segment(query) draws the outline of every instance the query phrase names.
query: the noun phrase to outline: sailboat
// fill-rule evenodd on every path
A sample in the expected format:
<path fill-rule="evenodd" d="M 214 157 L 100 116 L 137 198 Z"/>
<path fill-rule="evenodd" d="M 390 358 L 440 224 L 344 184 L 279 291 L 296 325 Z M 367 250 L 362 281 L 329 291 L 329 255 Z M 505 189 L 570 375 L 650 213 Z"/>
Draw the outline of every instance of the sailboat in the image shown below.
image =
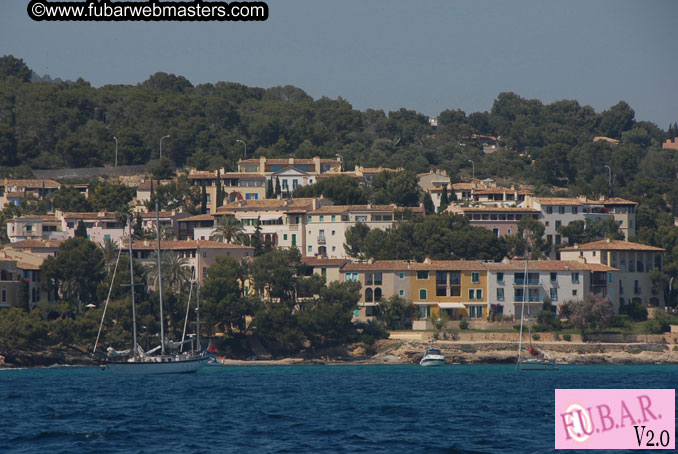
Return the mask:
<path fill-rule="evenodd" d="M 158 248 L 157 253 L 159 299 L 160 312 L 161 345 L 147 352 L 142 350 L 137 341 L 136 309 L 134 295 L 134 286 L 132 234 L 131 221 L 129 228 L 129 248 L 132 303 L 133 333 L 133 348 L 123 351 L 116 351 L 109 346 L 107 358 L 102 369 L 111 371 L 118 374 L 160 374 L 191 373 L 196 372 L 210 361 L 209 357 L 202 353 L 183 352 L 183 344 L 192 340 L 185 341 L 186 321 L 181 342 L 167 342 L 165 338 L 162 290 L 161 257 L 158 205 L 156 200 L 156 212 Z M 200 344 L 199 299 L 199 285 L 198 283 L 197 298 L 197 330 L 196 335 L 198 352 L 201 348 Z M 179 347 L 178 351 L 173 353 L 167 353 L 168 347 L 175 348 Z M 188 306 L 186 316 L 187 322 L 189 311 Z M 200 253 L 198 249 L 198 262 L 200 259 Z M 153 355 L 159 350 L 160 355 Z M 190 297 L 188 303 L 190 307 Z"/>
<path fill-rule="evenodd" d="M 528 279 L 528 258 L 526 255 L 525 260 L 525 267 L 523 287 L 523 293 L 521 313 L 521 318 L 519 342 L 519 347 L 517 365 L 521 370 L 552 370 L 557 369 L 555 362 L 549 358 L 546 354 L 537 350 L 532 344 L 530 312 L 530 305 L 528 301 L 527 317 L 529 346 L 527 350 L 530 356 L 526 357 L 521 356 L 522 350 L 522 341 L 525 300 L 528 299 L 528 291 L 527 287 Z"/>

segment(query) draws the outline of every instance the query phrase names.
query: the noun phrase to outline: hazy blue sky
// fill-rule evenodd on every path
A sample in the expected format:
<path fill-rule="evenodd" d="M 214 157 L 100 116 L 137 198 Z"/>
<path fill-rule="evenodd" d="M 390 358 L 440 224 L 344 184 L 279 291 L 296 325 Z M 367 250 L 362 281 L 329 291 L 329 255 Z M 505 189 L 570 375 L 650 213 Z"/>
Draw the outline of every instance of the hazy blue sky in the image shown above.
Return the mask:
<path fill-rule="evenodd" d="M 137 84 L 158 70 L 183 75 L 195 84 L 228 80 L 261 87 L 292 84 L 315 96 L 343 97 L 360 109 L 372 108 L 393 110 L 404 106 L 432 116 L 447 108 L 469 112 L 489 110 L 498 92 L 510 91 L 546 102 L 567 98 L 603 111 L 624 98 L 636 111 L 636 119 L 653 121 L 663 128 L 678 118 L 678 0 L 622 1 L 618 0 L 518 1 L 494 0 L 444 1 L 362 0 L 269 0 L 270 16 L 266 22 L 250 23 L 171 23 L 34 22 L 26 15 L 27 0 L 4 0 L 0 5 L 0 55 L 11 54 L 24 59 L 35 72 L 68 79 L 84 78 L 96 86 L 107 84 Z"/>

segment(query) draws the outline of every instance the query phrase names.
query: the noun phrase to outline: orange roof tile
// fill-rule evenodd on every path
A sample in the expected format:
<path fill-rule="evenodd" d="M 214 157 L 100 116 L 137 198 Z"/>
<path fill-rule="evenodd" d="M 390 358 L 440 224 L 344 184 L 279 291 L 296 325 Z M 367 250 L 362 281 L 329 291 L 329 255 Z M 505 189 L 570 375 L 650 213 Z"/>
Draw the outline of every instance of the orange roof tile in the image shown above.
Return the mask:
<path fill-rule="evenodd" d="M 252 250 L 255 248 L 248 246 L 238 245 L 207 240 L 186 240 L 182 241 L 176 240 L 168 240 L 164 241 L 161 241 L 161 248 L 163 251 L 168 250 L 184 250 L 197 249 L 198 246 L 205 249 L 239 249 Z M 133 241 L 133 250 L 157 250 L 157 240 L 146 240 L 144 241 Z"/>
<path fill-rule="evenodd" d="M 617 269 L 603 264 L 587 263 L 574 260 L 569 261 L 559 260 L 537 260 L 535 261 L 528 261 L 528 271 L 565 271 L 569 270 L 576 271 L 616 271 Z M 524 271 L 525 267 L 525 260 L 512 260 L 508 262 L 494 263 L 485 262 L 485 265 L 488 270 L 497 271 Z"/>
<path fill-rule="evenodd" d="M 561 251 L 592 250 L 628 250 L 651 251 L 665 251 L 665 249 L 643 244 L 617 240 L 599 240 L 601 241 L 592 242 L 570 247 L 563 248 Z"/>

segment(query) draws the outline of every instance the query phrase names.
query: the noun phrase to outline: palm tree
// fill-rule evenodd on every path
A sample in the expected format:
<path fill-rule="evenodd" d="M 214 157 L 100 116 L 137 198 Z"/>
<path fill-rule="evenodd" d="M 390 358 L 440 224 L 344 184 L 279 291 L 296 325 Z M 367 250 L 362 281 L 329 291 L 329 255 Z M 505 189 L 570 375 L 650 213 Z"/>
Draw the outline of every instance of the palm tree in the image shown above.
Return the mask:
<path fill-rule="evenodd" d="M 192 273 L 187 259 L 175 253 L 165 253 L 162 257 L 162 268 L 163 276 L 166 281 L 167 285 L 175 289 L 179 294 L 187 281 L 188 282 L 192 277 Z"/>
<path fill-rule="evenodd" d="M 210 238 L 211 240 L 235 244 L 242 244 L 244 235 L 243 232 L 243 227 L 235 217 L 224 215 L 220 220 Z"/>
<path fill-rule="evenodd" d="M 111 266 L 116 259 L 117 258 L 119 246 L 117 242 L 109 238 L 105 238 L 104 243 L 101 247 L 100 245 L 103 255 L 107 274 L 109 274 Z"/>

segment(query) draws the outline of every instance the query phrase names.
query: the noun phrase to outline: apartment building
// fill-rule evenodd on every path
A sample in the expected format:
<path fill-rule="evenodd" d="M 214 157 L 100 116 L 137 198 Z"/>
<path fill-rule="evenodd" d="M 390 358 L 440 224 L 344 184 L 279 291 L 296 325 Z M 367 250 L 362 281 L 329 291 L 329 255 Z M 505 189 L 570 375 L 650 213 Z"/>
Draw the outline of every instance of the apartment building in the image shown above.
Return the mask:
<path fill-rule="evenodd" d="M 422 263 L 392 260 L 367 263 L 348 263 L 340 269 L 345 281 L 357 281 L 362 284 L 361 299 L 354 315 L 357 320 L 368 321 L 376 315 L 378 305 L 381 300 L 396 295 L 412 302 L 418 307 L 414 329 L 430 329 L 430 319 L 432 315 L 444 310 L 453 321 L 463 318 L 478 319 L 488 319 L 487 271 L 481 261 L 451 261 L 426 260 Z"/>
<path fill-rule="evenodd" d="M 316 176 L 328 172 L 341 172 L 343 168 L 341 159 L 338 157 L 335 159 L 327 159 L 316 157 L 309 159 L 294 158 L 270 159 L 262 156 L 260 158 L 240 160 L 238 163 L 238 173 L 256 173 L 262 175 L 270 175 L 289 167 L 295 168 L 310 175 Z"/>
<path fill-rule="evenodd" d="M 617 269 L 607 265 L 583 262 L 579 260 L 557 261 L 551 260 L 527 261 L 527 270 L 525 260 L 505 260 L 500 263 L 483 263 L 488 273 L 488 292 L 490 307 L 494 314 L 513 316 L 518 320 L 525 309 L 525 315 L 535 316 L 542 308 L 543 302 L 548 298 L 556 308 L 566 302 L 582 300 L 589 293 L 612 297 L 614 293 L 613 285 L 616 280 Z"/>
<path fill-rule="evenodd" d="M 470 225 L 480 227 L 490 230 L 498 236 L 511 235 L 518 233 L 518 225 L 524 217 L 531 217 L 534 219 L 539 219 L 539 211 L 531 208 L 492 206 L 464 206 L 456 204 L 451 204 L 446 211 L 452 214 L 467 216 Z"/>
<path fill-rule="evenodd" d="M 19 303 L 19 288 L 21 277 L 17 265 L 17 260 L 11 258 L 0 256 L 0 308 L 8 308 L 17 306 Z"/>
<path fill-rule="evenodd" d="M 217 199 L 217 187 L 218 181 L 221 186 L 224 196 L 223 204 L 240 200 L 258 200 L 266 198 L 266 176 L 258 173 L 243 173 L 225 172 L 223 168 L 219 171 L 198 171 L 195 169 L 191 169 L 188 176 L 191 186 L 201 188 L 204 184 L 206 195 L 208 213 L 215 213 L 219 205 Z"/>
<path fill-rule="evenodd" d="M 544 224 L 545 229 L 544 233 L 547 243 L 556 246 L 563 244 L 563 239 L 558 230 L 561 226 L 567 226 L 570 222 L 577 221 L 590 221 L 594 222 L 614 217 L 608 211 L 602 202 L 588 200 L 584 197 L 576 198 L 540 197 L 534 197 L 528 196 L 522 206 L 532 208 L 539 211 L 539 220 Z"/>
<path fill-rule="evenodd" d="M 10 247 L 0 251 L 0 257 L 9 259 L 16 260 L 17 277 L 22 279 L 26 285 L 29 308 L 34 308 L 40 300 L 53 301 L 54 299 L 51 291 L 47 291 L 42 288 L 40 267 L 46 257 L 27 252 L 14 250 Z"/>
<path fill-rule="evenodd" d="M 8 202 L 19 207 L 21 198 L 29 196 L 33 196 L 40 198 L 52 194 L 61 188 L 61 184 L 54 180 L 48 179 L 6 179 L 0 179 L 0 211 Z"/>
<path fill-rule="evenodd" d="M 599 264 L 608 265 L 617 269 L 615 282 L 608 289 L 608 295 L 616 307 L 620 307 L 626 304 L 637 303 L 647 306 L 654 306 L 663 307 L 665 303 L 663 290 L 654 288 L 649 273 L 655 268 L 661 271 L 663 267 L 663 261 L 664 249 L 647 245 L 608 239 L 574 246 L 561 249 L 560 254 L 562 260 L 582 260 L 590 264 Z"/>
<path fill-rule="evenodd" d="M 32 216 L 24 216 L 8 220 L 6 225 L 8 237 L 11 243 L 20 241 L 34 239 L 43 240 L 59 240 L 68 239 L 68 234 L 62 230 L 62 221 L 53 215 L 34 215 Z"/>
<path fill-rule="evenodd" d="M 307 272 L 313 274 L 324 276 L 328 284 L 334 281 L 341 281 L 341 273 L 340 271 L 343 266 L 348 263 L 348 259 L 329 259 L 318 257 L 309 257 L 305 256 L 301 258 L 301 263 L 307 267 Z"/>
<path fill-rule="evenodd" d="M 359 222 L 366 224 L 369 228 L 377 228 L 385 230 L 392 228 L 397 215 L 403 210 L 395 205 L 369 205 L 347 205 L 343 206 L 329 205 L 321 207 L 307 213 L 306 240 L 306 245 L 302 253 L 307 256 L 320 256 L 330 258 L 348 258 L 344 248 L 345 234 L 348 229 Z M 422 207 L 408 208 L 416 214 L 425 214 Z"/>
<path fill-rule="evenodd" d="M 11 249 L 11 250 L 31 253 L 40 257 L 45 258 L 49 256 L 56 256 L 60 246 L 63 242 L 62 240 L 44 240 L 30 239 L 7 244 L 3 246 L 3 250 Z"/>
<path fill-rule="evenodd" d="M 636 232 L 635 227 L 635 211 L 638 203 L 632 201 L 619 198 L 611 198 L 607 199 L 603 199 L 602 202 L 605 208 L 614 218 L 618 224 L 621 231 L 624 235 L 626 240 L 635 236 Z"/>
<path fill-rule="evenodd" d="M 208 268 L 215 262 L 217 257 L 231 257 L 238 261 L 248 257 L 253 257 L 253 248 L 248 246 L 230 244 L 213 241 L 192 240 L 184 241 L 161 241 L 161 248 L 162 254 L 175 254 L 187 260 L 186 266 L 190 268 L 193 275 L 201 284 L 206 276 Z M 146 265 L 154 265 L 154 261 L 157 260 L 155 254 L 157 250 L 157 241 L 151 240 L 133 241 L 133 257 Z"/>

